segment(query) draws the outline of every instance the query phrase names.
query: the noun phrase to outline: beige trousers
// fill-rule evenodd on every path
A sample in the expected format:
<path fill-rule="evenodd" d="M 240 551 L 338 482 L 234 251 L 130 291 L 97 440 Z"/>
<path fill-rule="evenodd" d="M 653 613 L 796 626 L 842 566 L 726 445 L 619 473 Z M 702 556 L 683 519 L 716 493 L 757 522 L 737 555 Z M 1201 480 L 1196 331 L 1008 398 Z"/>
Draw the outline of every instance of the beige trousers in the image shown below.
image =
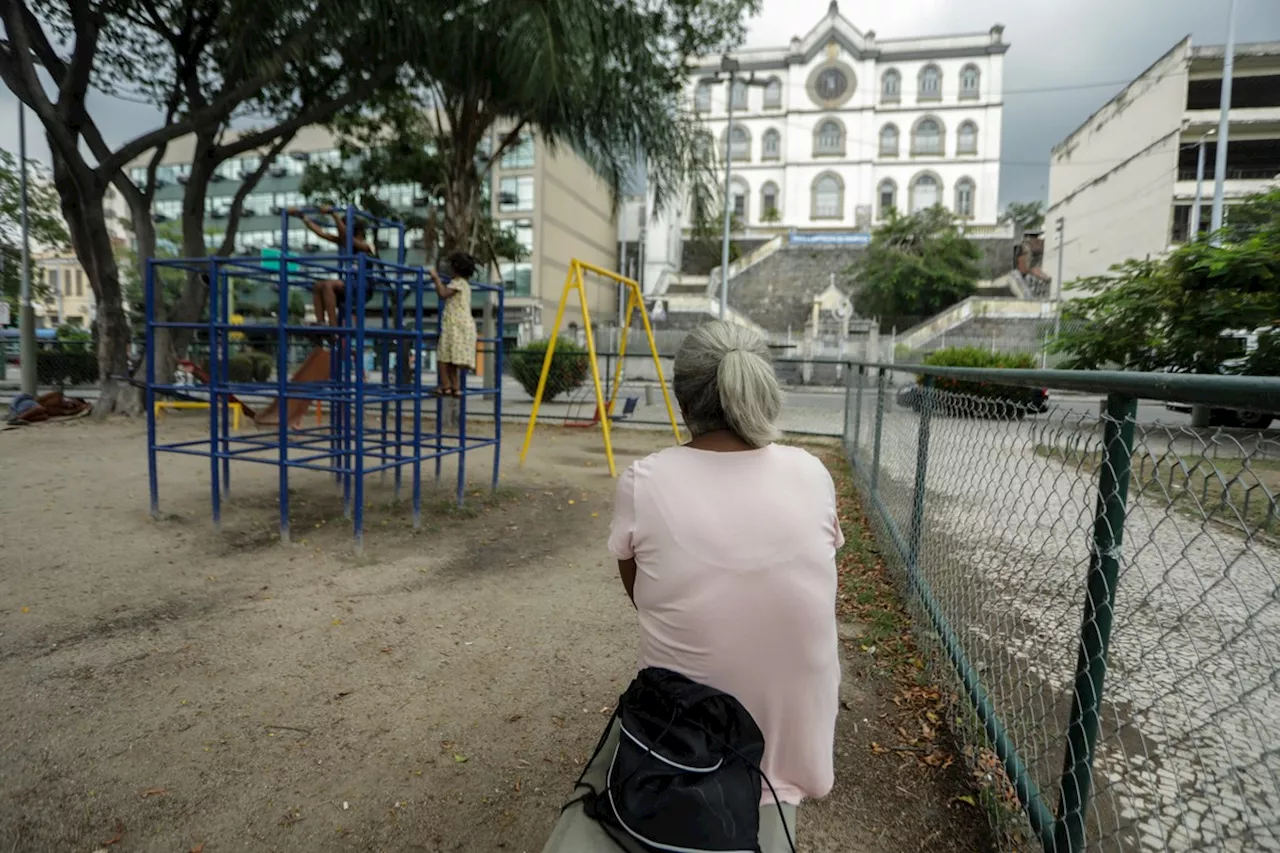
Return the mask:
<path fill-rule="evenodd" d="M 563 812 L 543 849 L 543 853 L 613 853 L 618 850 L 618 844 L 594 820 L 587 816 L 581 803 L 575 803 Z M 783 803 L 781 816 L 776 805 L 761 806 L 759 841 L 761 853 L 791 853 L 783 827 L 784 818 L 794 843 L 796 836 L 797 806 Z M 615 719 L 603 748 L 587 770 L 583 781 L 592 785 L 596 791 L 604 791 L 607 771 L 618 742 L 619 728 Z M 643 853 L 638 846 L 623 846 L 628 853 Z M 585 793 L 587 789 L 581 786 L 575 791 L 573 799 Z"/>

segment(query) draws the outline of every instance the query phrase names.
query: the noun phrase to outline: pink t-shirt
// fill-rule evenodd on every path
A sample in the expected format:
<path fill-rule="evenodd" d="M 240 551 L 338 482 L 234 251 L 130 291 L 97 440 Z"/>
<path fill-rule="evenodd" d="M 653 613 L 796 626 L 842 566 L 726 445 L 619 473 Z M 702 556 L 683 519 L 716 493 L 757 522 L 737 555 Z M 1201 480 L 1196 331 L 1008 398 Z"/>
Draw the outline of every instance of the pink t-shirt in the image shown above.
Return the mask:
<path fill-rule="evenodd" d="M 617 558 L 637 561 L 635 596 L 641 635 L 641 666 L 664 667 L 735 696 L 751 714 L 764 734 L 766 745 L 762 768 L 784 803 L 825 796 L 833 785 L 833 746 L 840 676 L 835 610 L 837 579 L 834 553 L 843 544 L 831 478 L 821 461 L 799 448 L 773 445 L 743 452 L 714 452 L 682 446 L 669 448 L 632 464 L 620 477 L 609 548 Z M 774 802 L 765 785 L 762 803 Z"/>

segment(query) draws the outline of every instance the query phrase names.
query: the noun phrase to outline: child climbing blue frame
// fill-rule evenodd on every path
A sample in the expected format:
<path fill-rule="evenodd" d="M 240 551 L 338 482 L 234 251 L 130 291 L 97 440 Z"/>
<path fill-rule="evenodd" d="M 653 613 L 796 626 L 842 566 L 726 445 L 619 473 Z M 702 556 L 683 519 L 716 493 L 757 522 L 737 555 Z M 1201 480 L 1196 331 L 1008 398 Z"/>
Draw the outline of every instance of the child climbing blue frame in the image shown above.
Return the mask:
<path fill-rule="evenodd" d="M 159 518 L 157 456 L 162 452 L 209 458 L 212 516 L 215 529 L 219 528 L 222 501 L 229 492 L 232 460 L 278 466 L 280 541 L 290 542 L 289 469 L 314 470 L 331 474 L 343 490 L 344 516 L 352 520 L 357 554 L 364 548 L 364 479 L 371 474 L 393 471 L 396 498 L 400 499 L 405 466 L 411 470 L 413 527 L 421 526 L 421 466 L 432 461 L 437 484 L 445 456 L 458 455 L 456 500 L 463 504 L 467 453 L 493 446 L 492 488 L 498 484 L 501 442 L 504 292 L 501 286 L 472 283 L 473 291 L 496 293 L 495 337 L 478 337 L 480 343 L 493 345 L 495 387 L 468 387 L 463 374 L 456 434 L 444 432 L 445 402 L 422 378 L 424 355 L 440 341 L 443 307 L 425 270 L 405 264 L 405 225 L 348 207 L 345 212 L 345 244 L 338 255 L 289 254 L 289 212 L 281 211 L 282 244 L 278 257 L 230 257 L 147 261 L 145 279 L 147 440 L 151 514 Z M 192 392 L 191 386 L 156 381 L 155 338 L 157 329 L 181 329 L 209 334 L 208 385 L 203 389 L 209 401 L 209 438 L 166 443 L 157 442 L 155 406 L 156 396 Z M 155 284 L 157 270 L 164 267 L 209 276 L 208 321 L 182 323 L 156 319 Z M 289 324 L 289 288 L 306 287 L 320 280 L 344 281 L 343 324 L 335 328 Z M 271 382 L 232 382 L 228 373 L 231 333 L 276 333 L 276 379 Z M 279 300 L 276 322 L 264 325 L 231 324 L 228 294 L 233 279 L 262 281 L 276 286 Z M 317 382 L 290 381 L 289 335 L 326 336 L 330 343 L 329 379 Z M 242 435 L 231 434 L 229 401 L 231 397 L 275 400 L 278 406 L 278 427 Z M 400 237 L 396 263 L 353 252 L 352 233 L 357 220 L 397 229 Z M 486 438 L 467 435 L 467 403 L 470 396 L 492 395 L 494 402 L 494 437 Z M 323 400 L 328 411 L 328 422 L 311 428 L 290 429 L 289 399 Z M 365 345 L 380 342 L 381 381 L 371 383 L 364 374 Z M 365 327 L 368 287 L 381 299 L 383 328 Z M 423 398 L 434 403 L 434 431 L 423 433 Z M 381 415 L 376 428 L 367 423 L 366 411 L 375 406 Z M 427 308 L 435 308 L 434 330 L 426 331 Z M 394 375 L 389 362 L 392 349 L 397 353 Z M 404 328 L 406 313 L 413 317 L 413 329 Z M 402 366 L 411 364 L 408 380 Z M 406 406 L 411 420 L 406 433 Z"/>

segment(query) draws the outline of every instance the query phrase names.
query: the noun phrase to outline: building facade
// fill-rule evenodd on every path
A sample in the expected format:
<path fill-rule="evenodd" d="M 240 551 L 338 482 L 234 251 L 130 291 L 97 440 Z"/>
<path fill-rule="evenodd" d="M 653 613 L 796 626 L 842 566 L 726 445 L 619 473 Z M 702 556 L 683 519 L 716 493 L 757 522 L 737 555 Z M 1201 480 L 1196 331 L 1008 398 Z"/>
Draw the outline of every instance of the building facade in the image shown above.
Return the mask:
<path fill-rule="evenodd" d="M 41 328 L 55 328 L 65 325 L 89 330 L 92 326 L 96 315 L 96 303 L 88 277 L 75 255 L 68 253 L 42 253 L 32 257 L 32 276 L 42 287 L 44 298 L 35 302 L 36 325 Z"/>
<path fill-rule="evenodd" d="M 1004 53 L 1009 49 L 999 25 L 982 34 L 880 40 L 874 31 L 862 32 L 840 14 L 833 1 L 826 16 L 802 38 L 794 37 L 787 47 L 738 50 L 738 81 L 731 92 L 720 70 L 721 57 L 708 57 L 694 65 L 687 93 L 721 159 L 727 150 L 732 160 L 731 205 L 740 228 L 748 231 L 793 230 L 867 231 L 891 209 L 910 213 L 939 203 L 974 225 L 995 225 L 998 214 Z M 733 98 L 733 139 L 726 138 L 729 99 Z"/>
<path fill-rule="evenodd" d="M 514 234 L 528 255 L 517 262 L 500 263 L 499 273 L 505 285 L 507 334 L 521 343 L 539 337 L 554 318 L 570 259 L 578 258 L 609 269 L 615 264 L 614 227 L 609 191 L 582 159 L 567 149 L 551 150 L 535 136 L 526 134 L 520 143 L 506 150 L 489 171 L 484 198 L 491 215 Z M 310 126 L 299 133 L 243 201 L 234 245 L 236 254 L 259 254 L 263 248 L 279 248 L 283 243 L 280 210 L 314 203 L 302 193 L 302 179 L 308 166 L 344 166 L 337 140 L 324 128 Z M 181 221 L 184 184 L 189 174 L 195 140 L 186 136 L 170 144 L 159 168 L 152 217 L 164 236 L 164 225 Z M 218 225 L 227 221 L 243 177 L 260 167 L 260 154 L 253 153 L 223 163 L 208 188 L 206 214 L 207 241 L 211 248 L 221 245 L 224 233 Z M 417 184 L 400 184 L 376 188 L 375 194 L 393 210 L 422 215 L 427 201 Z M 294 218 L 287 233 L 290 251 L 321 251 L 321 242 Z M 592 284 L 590 309 L 600 308 L 606 318 L 617 314 L 614 288 Z M 426 260 L 422 242 L 411 234 L 405 255 L 412 264 Z M 378 244 L 394 253 L 399 247 L 397 232 L 377 233 Z M 129 165 L 134 181 L 145 179 L 146 157 Z M 581 314 L 571 306 L 571 320 Z"/>
<path fill-rule="evenodd" d="M 1055 275 L 1060 261 L 1065 295 L 1072 296 L 1072 282 L 1083 277 L 1100 275 L 1125 259 L 1157 256 L 1209 227 L 1214 187 L 1224 50 L 1221 46 L 1193 46 L 1189 37 L 1174 46 L 1051 151 L 1044 271 Z M 1232 202 L 1275 185 L 1280 176 L 1280 42 L 1236 45 L 1224 184 L 1225 216 L 1229 221 Z M 1198 224 L 1193 230 L 1191 212 L 1195 204 L 1197 160 L 1202 141 L 1206 154 Z"/>

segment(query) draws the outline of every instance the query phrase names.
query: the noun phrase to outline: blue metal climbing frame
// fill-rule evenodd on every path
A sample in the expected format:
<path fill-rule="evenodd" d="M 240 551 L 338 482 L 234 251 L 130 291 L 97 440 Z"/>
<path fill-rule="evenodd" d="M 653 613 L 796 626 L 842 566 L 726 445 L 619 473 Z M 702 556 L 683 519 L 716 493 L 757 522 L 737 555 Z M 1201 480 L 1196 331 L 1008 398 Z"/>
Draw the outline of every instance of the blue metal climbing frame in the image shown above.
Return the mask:
<path fill-rule="evenodd" d="M 262 257 L 214 257 L 178 260 L 148 259 L 145 282 L 147 431 L 151 513 L 159 514 L 157 456 L 162 452 L 209 458 L 212 513 L 215 528 L 219 525 L 222 501 L 229 492 L 232 460 L 278 466 L 280 541 L 289 542 L 289 479 L 291 469 L 318 471 L 331 475 L 342 490 L 344 513 L 352 520 L 357 553 L 363 548 L 365 479 L 369 474 L 393 472 L 396 498 L 400 498 L 405 468 L 411 473 L 413 525 L 420 527 L 422 464 L 432 462 L 437 483 L 445 456 L 457 455 L 456 501 L 463 503 L 467 454 L 493 446 L 492 487 L 498 484 L 501 440 L 504 293 L 502 287 L 472 282 L 472 291 L 496 294 L 494 337 L 477 337 L 493 356 L 494 387 L 469 387 L 462 375 L 456 433 L 445 432 L 446 401 L 436 394 L 437 386 L 423 382 L 424 362 L 439 340 L 443 308 L 424 269 L 405 264 L 405 226 L 352 208 L 345 209 L 345 244 L 338 255 L 289 253 L 289 212 L 282 211 L 280 253 Z M 165 443 L 157 442 L 156 398 L 191 393 L 192 387 L 155 375 L 156 332 L 163 328 L 207 336 L 209 360 L 202 393 L 209 400 L 208 438 Z M 166 268 L 209 277 L 207 319 L 187 324 L 157 318 L 156 280 Z M 294 325 L 289 322 L 289 296 L 325 280 L 344 282 L 341 323 L 338 327 Z M 265 335 L 275 340 L 275 381 L 233 381 L 229 371 L 233 335 Z M 275 287 L 279 301 L 275 321 L 265 326 L 231 322 L 229 295 L 236 282 L 261 282 Z M 395 263 L 353 252 L 352 229 L 362 219 L 372 228 L 396 228 L 400 238 Z M 290 375 L 290 338 L 326 347 L 329 361 L 328 379 L 298 382 Z M 278 425 L 236 434 L 230 428 L 231 401 L 275 403 Z M 467 403 L 477 394 L 493 397 L 494 437 L 468 436 Z M 315 426 L 291 428 L 289 400 L 319 401 L 328 416 Z M 365 375 L 365 347 L 373 346 L 380 373 L 376 382 Z M 367 325 L 367 305 L 380 304 L 381 328 Z M 424 402 L 433 423 L 424 430 Z"/>

